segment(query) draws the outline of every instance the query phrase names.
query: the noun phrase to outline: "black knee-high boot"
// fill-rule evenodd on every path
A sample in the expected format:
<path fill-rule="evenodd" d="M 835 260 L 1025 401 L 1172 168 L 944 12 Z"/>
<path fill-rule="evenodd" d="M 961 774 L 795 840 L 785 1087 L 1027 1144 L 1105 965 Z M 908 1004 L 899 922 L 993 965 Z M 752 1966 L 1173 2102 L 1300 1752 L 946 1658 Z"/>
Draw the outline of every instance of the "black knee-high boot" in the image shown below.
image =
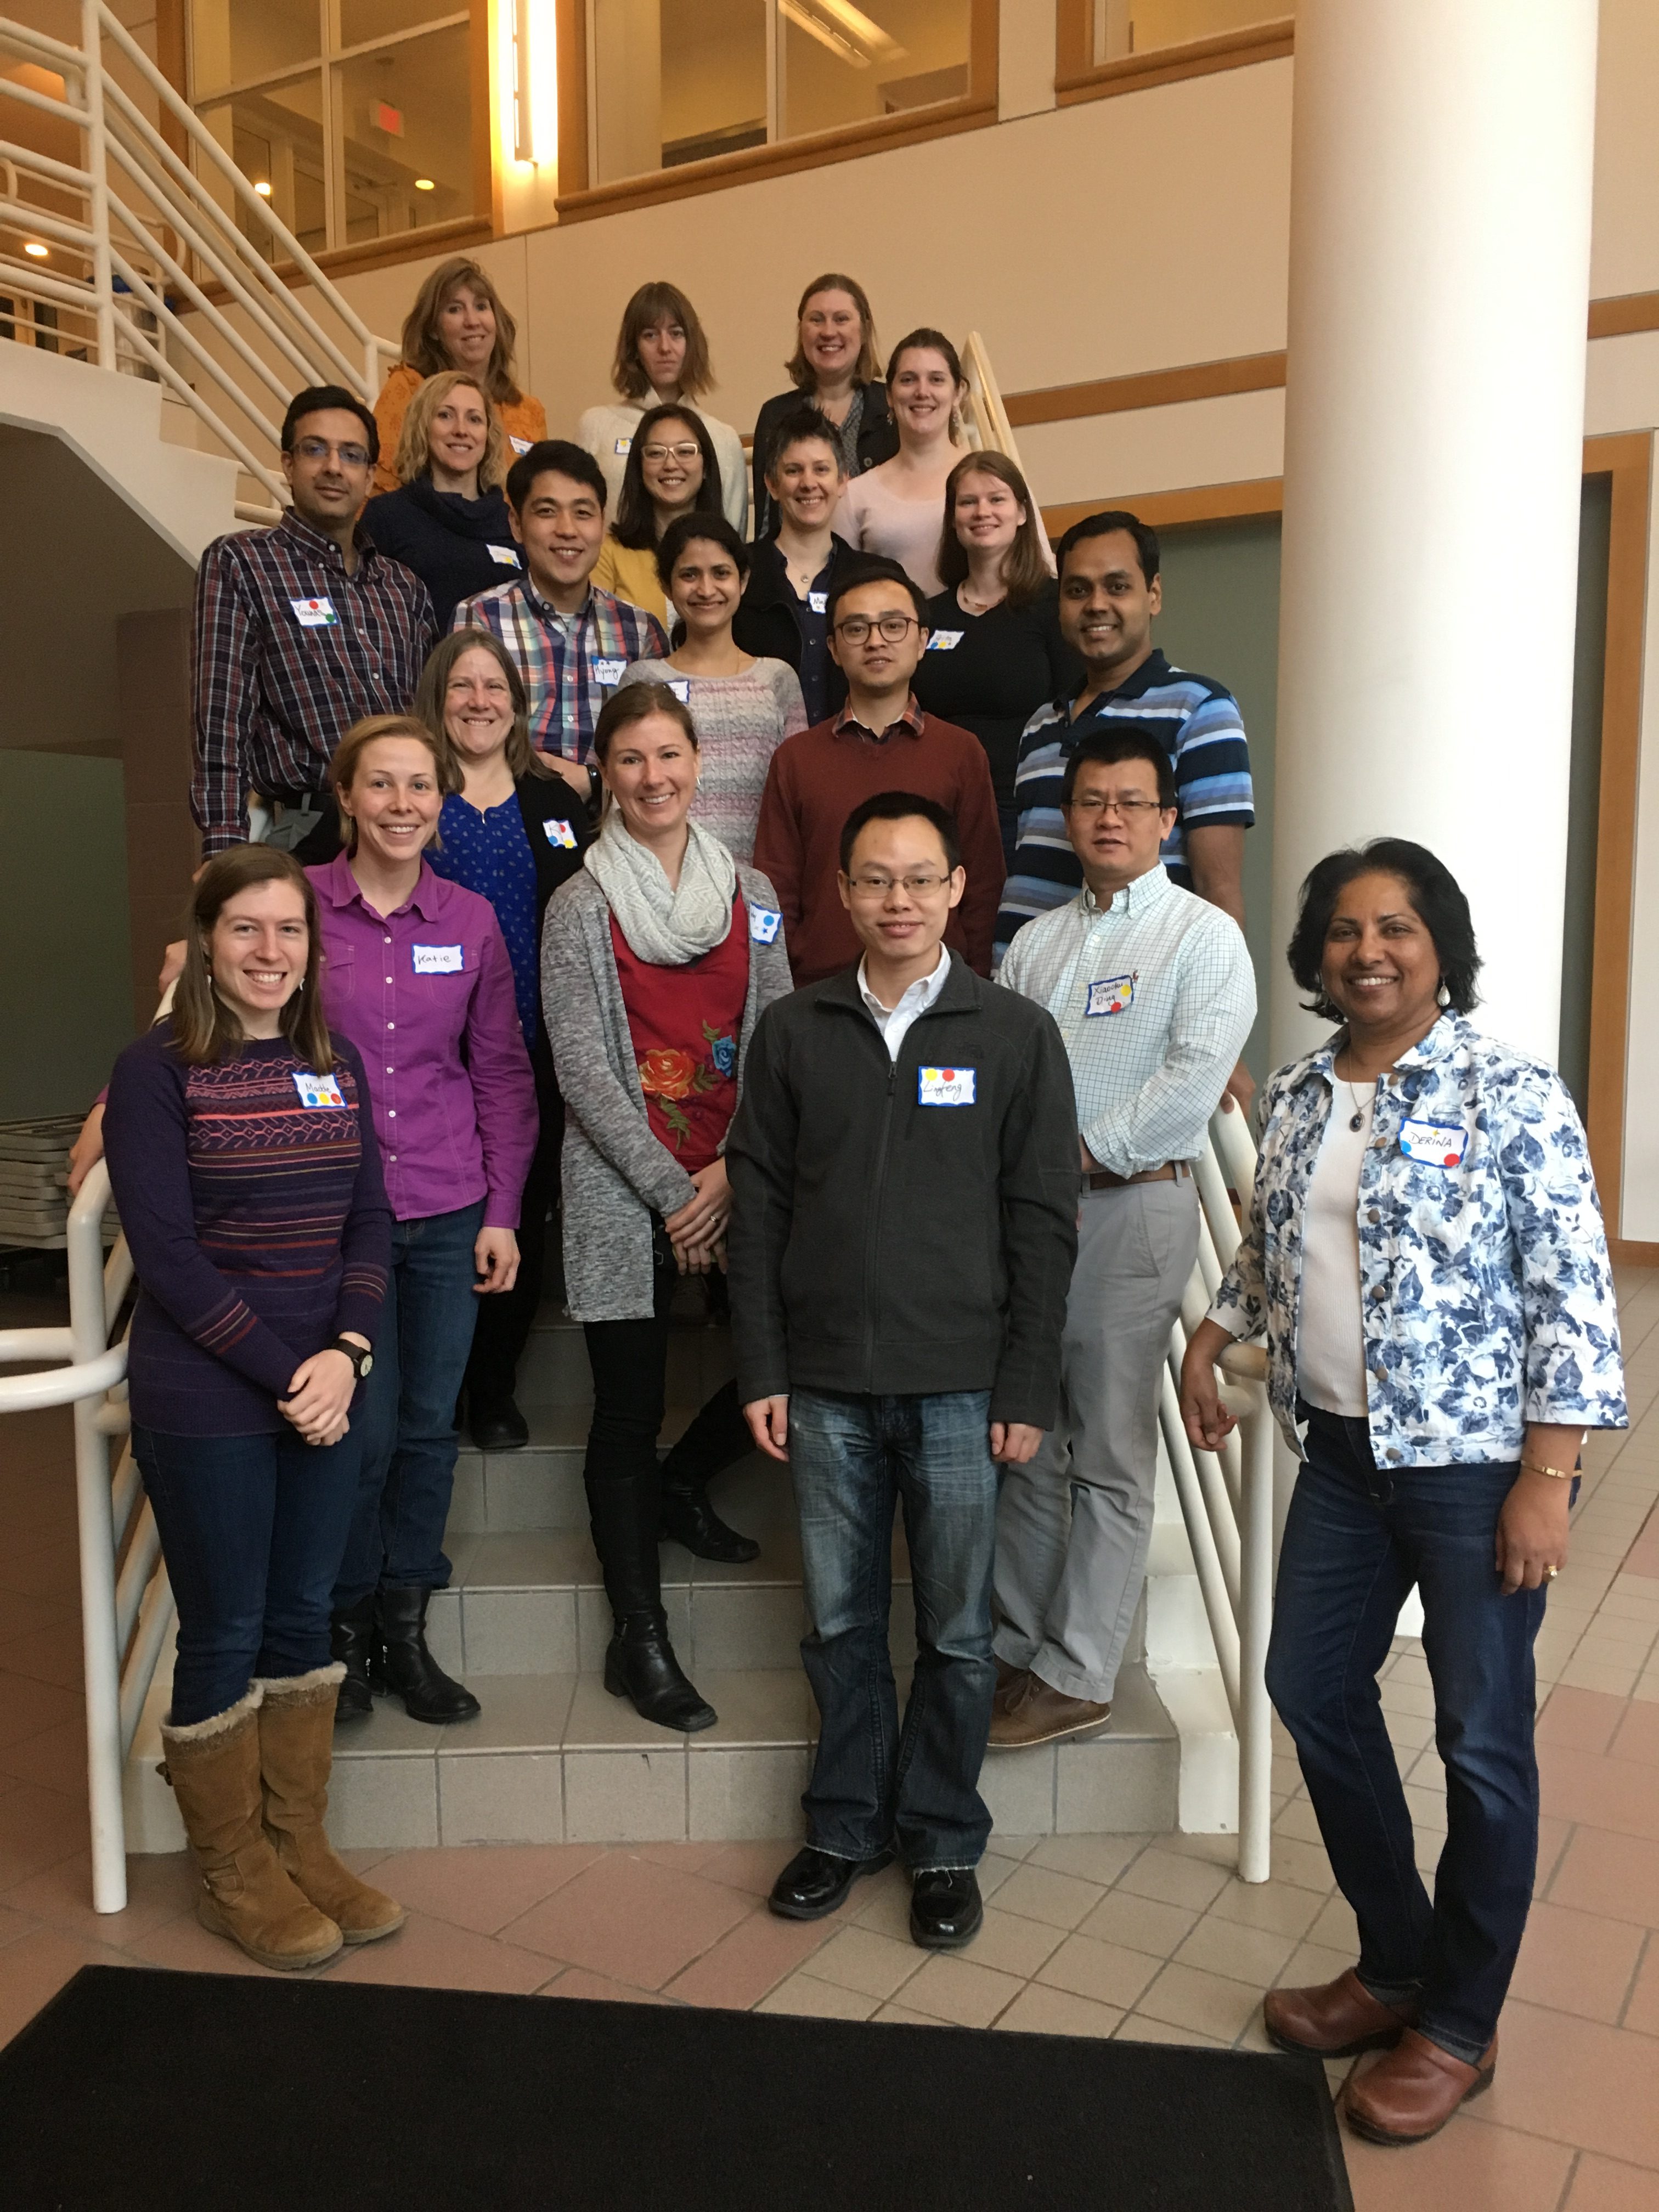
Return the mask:
<path fill-rule="evenodd" d="M 673 1653 L 661 1600 L 658 1541 L 660 1486 L 653 1471 L 586 1481 L 592 1532 L 616 1627 L 605 1659 L 605 1686 L 614 1695 L 629 1698 L 642 1717 L 665 1727 L 691 1734 L 714 1725 L 717 1716 L 689 1681 Z"/>
<path fill-rule="evenodd" d="M 753 1440 L 743 1419 L 735 1381 L 728 1382 L 708 1401 L 667 1455 L 661 1466 L 661 1535 L 677 1540 L 697 1558 L 735 1565 L 751 1561 L 760 1556 L 760 1544 L 727 1525 L 707 1501 L 707 1486 L 714 1476 L 754 1449 Z"/>

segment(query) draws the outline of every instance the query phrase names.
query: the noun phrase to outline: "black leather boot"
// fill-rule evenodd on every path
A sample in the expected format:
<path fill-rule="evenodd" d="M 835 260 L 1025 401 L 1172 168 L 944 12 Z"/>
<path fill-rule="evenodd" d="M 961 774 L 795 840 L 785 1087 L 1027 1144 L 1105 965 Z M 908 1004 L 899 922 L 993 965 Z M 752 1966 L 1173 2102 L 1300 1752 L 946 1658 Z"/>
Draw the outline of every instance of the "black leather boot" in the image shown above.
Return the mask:
<path fill-rule="evenodd" d="M 373 1688 L 370 1674 L 371 1655 L 376 1642 L 374 1593 L 371 1593 L 352 1607 L 331 1616 L 330 1635 L 331 1660 L 344 1664 L 345 1674 L 338 1686 L 334 1719 L 336 1727 L 368 1718 L 373 1711 Z"/>
<path fill-rule="evenodd" d="M 684 1674 L 673 1652 L 663 1608 L 659 1606 L 620 1615 L 605 1659 L 604 1682 L 611 1694 L 629 1698 L 641 1717 L 665 1728 L 690 1734 L 714 1726 L 718 1717 Z"/>
<path fill-rule="evenodd" d="M 760 1544 L 727 1525 L 707 1501 L 707 1486 L 712 1477 L 755 1449 L 738 1404 L 735 1382 L 726 1384 L 705 1405 L 664 1460 L 660 1472 L 661 1500 L 660 1535 L 679 1542 L 696 1557 L 725 1564 L 745 1564 L 760 1557 Z"/>
<path fill-rule="evenodd" d="M 605 1655 L 605 1683 L 611 1694 L 629 1698 L 642 1718 L 687 1734 L 713 1726 L 717 1716 L 686 1678 L 673 1652 L 661 1601 L 657 1537 L 659 1505 L 658 1480 L 653 1473 L 589 1480 L 586 1486 L 594 1541 L 613 1613 L 616 1632 Z"/>
<path fill-rule="evenodd" d="M 473 1718 L 482 1711 L 478 1700 L 463 1686 L 448 1676 L 431 1656 L 425 1637 L 425 1622 L 430 1591 L 423 1587 L 382 1586 L 376 1598 L 377 1620 L 383 1646 L 386 1690 L 401 1698 L 410 1718 L 434 1724 L 446 1724 Z"/>

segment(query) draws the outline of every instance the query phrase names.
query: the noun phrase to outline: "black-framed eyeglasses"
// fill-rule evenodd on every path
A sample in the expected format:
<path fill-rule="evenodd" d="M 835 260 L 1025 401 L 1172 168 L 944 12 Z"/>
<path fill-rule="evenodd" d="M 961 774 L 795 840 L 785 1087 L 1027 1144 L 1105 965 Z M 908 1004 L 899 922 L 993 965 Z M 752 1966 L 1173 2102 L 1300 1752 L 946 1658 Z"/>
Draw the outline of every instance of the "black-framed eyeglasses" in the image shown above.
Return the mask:
<path fill-rule="evenodd" d="M 911 629 L 921 627 L 918 617 L 890 611 L 873 618 L 858 615 L 848 617 L 836 626 L 836 634 L 849 644 L 859 645 L 867 641 L 872 629 L 878 630 L 882 639 L 890 643 L 901 643 Z"/>

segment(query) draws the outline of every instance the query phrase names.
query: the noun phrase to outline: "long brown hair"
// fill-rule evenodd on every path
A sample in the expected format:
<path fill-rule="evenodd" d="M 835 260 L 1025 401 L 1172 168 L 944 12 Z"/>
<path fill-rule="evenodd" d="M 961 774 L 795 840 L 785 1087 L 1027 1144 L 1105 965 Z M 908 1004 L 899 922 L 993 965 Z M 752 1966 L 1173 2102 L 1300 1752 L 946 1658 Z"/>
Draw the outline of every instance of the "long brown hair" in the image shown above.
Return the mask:
<path fill-rule="evenodd" d="M 279 1030 L 295 1054 L 318 1074 L 327 1074 L 337 1062 L 317 988 L 321 956 L 319 910 L 313 890 L 301 866 L 289 852 L 262 844 L 244 844 L 224 849 L 208 861 L 194 887 L 184 921 L 184 965 L 175 988 L 171 1020 L 173 1045 L 189 1065 L 216 1066 L 246 1041 L 240 1020 L 215 989 L 207 942 L 227 901 L 247 889 L 267 883 L 288 884 L 301 893 L 307 933 L 307 964 L 302 981 L 279 1011 Z"/>
<path fill-rule="evenodd" d="M 453 293 L 465 284 L 488 301 L 495 321 L 495 342 L 484 373 L 489 397 L 498 404 L 516 404 L 524 398 L 513 376 L 517 325 L 482 265 L 468 256 L 453 256 L 441 264 L 422 283 L 404 325 L 401 340 L 403 361 L 425 378 L 453 368 L 439 332 L 439 315 Z"/>
<path fill-rule="evenodd" d="M 786 364 L 787 373 L 799 389 L 810 392 L 816 388 L 816 375 L 806 359 L 799 335 L 799 324 L 811 301 L 819 294 L 839 290 L 852 299 L 860 314 L 861 325 L 860 347 L 854 373 L 854 384 L 860 386 L 880 380 L 878 351 L 872 307 L 862 285 L 844 274 L 830 272 L 816 278 L 803 292 L 797 308 L 797 342 L 793 356 Z"/>
<path fill-rule="evenodd" d="M 427 378 L 411 396 L 404 416 L 393 469 L 402 485 L 429 474 L 431 425 L 437 409 L 459 386 L 477 392 L 487 416 L 486 447 L 478 465 L 477 479 L 480 494 L 504 484 L 507 465 L 506 439 L 494 404 L 480 380 L 469 371 L 446 370 Z"/>
<path fill-rule="evenodd" d="M 350 726 L 335 751 L 331 768 L 331 780 L 337 799 L 350 791 L 362 752 L 373 743 L 382 738 L 408 738 L 424 745 L 433 757 L 437 787 L 444 797 L 459 789 L 461 778 L 452 748 L 440 725 L 434 728 L 425 719 L 409 714 L 364 717 Z M 349 859 L 356 853 L 358 839 L 357 824 L 343 806 L 340 810 L 346 835 L 345 852 Z"/>
<path fill-rule="evenodd" d="M 943 586 L 951 589 L 967 580 L 970 568 L 966 551 L 956 532 L 954 514 L 959 484 L 969 474 L 984 474 L 1003 483 L 1025 511 L 1025 520 L 1001 559 L 1000 574 L 1009 605 L 1028 605 L 1051 579 L 1035 505 L 1021 471 L 1007 456 L 994 449 L 971 452 L 952 467 L 945 489 L 943 527 L 936 564 Z"/>
<path fill-rule="evenodd" d="M 465 763 L 446 730 L 447 688 L 457 663 L 466 653 L 478 648 L 494 656 L 507 680 L 513 712 L 513 726 L 505 747 L 506 764 L 515 780 L 528 773 L 550 777 L 556 774 L 537 750 L 530 736 L 526 694 L 521 675 L 496 633 L 482 628 L 471 627 L 447 634 L 434 648 L 423 667 L 414 696 L 413 712 L 443 743 L 465 781 Z"/>
<path fill-rule="evenodd" d="M 678 324 L 685 334 L 686 348 L 679 380 L 680 396 L 690 401 L 708 390 L 714 382 L 706 336 L 694 307 L 680 289 L 665 280 L 653 280 L 639 287 L 624 307 L 611 372 L 612 385 L 623 399 L 639 402 L 651 394 L 652 386 L 638 356 L 638 341 L 645 330 L 666 320 Z"/>

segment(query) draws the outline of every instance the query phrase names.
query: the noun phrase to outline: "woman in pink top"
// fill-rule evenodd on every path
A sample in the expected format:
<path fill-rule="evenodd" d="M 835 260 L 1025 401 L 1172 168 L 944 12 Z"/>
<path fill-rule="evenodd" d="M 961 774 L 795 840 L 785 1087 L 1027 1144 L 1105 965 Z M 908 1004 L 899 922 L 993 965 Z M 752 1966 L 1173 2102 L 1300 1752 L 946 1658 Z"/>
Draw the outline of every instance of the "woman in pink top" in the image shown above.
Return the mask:
<path fill-rule="evenodd" d="M 331 1651 L 346 1667 L 336 1713 L 344 1722 L 372 1711 L 372 1686 L 397 1693 L 411 1718 L 441 1724 L 476 1717 L 479 1702 L 436 1664 L 425 1644 L 425 1619 L 431 1590 L 447 1586 L 452 1570 L 441 1547 L 459 1443 L 453 1415 L 471 1350 L 478 1295 L 507 1291 L 517 1276 L 519 1204 L 538 1132 L 536 1097 L 506 945 L 494 909 L 485 897 L 437 876 L 422 857 L 457 776 L 446 745 L 414 717 L 384 715 L 356 723 L 337 749 L 331 773 L 348 847 L 333 862 L 307 871 L 317 896 L 325 963 L 322 989 L 329 1024 L 362 1054 L 393 1220 L 390 1283 L 361 1417 L 362 1454 L 357 1507 L 332 1597 Z"/>
<path fill-rule="evenodd" d="M 921 327 L 900 342 L 890 356 L 886 381 L 889 401 L 900 442 L 895 457 L 848 481 L 833 520 L 834 532 L 860 550 L 896 560 L 930 599 L 943 588 L 938 564 L 945 483 L 951 470 L 969 449 L 961 439 L 960 410 L 968 391 L 956 349 L 939 331 Z"/>

